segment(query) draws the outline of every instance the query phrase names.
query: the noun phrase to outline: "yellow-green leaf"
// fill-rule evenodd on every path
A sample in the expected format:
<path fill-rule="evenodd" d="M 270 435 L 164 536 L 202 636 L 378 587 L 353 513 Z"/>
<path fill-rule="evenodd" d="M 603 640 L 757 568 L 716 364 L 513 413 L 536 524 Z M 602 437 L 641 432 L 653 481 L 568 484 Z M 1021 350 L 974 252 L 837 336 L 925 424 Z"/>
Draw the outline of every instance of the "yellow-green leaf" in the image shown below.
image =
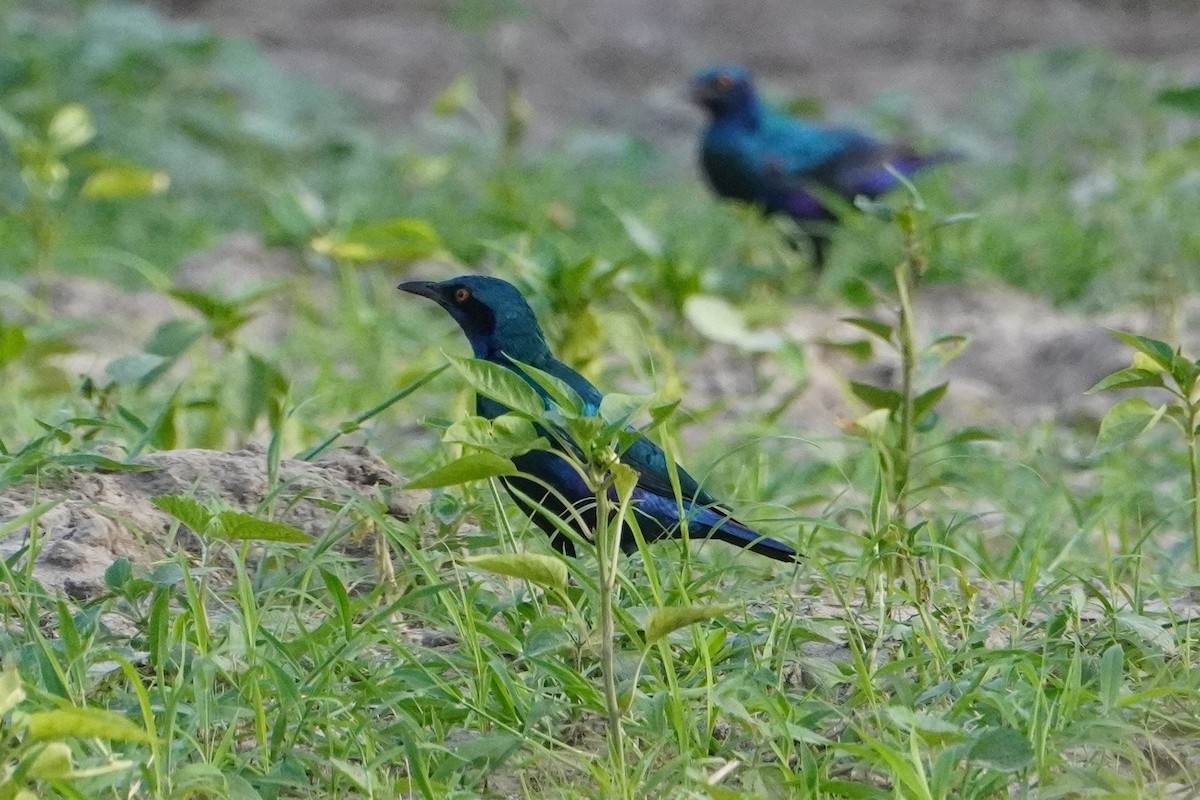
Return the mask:
<path fill-rule="evenodd" d="M 722 605 L 684 606 L 658 608 L 649 614 L 644 624 L 645 644 L 650 645 L 678 629 L 725 615 L 736 609 L 739 606 L 727 604 Z"/>
<path fill-rule="evenodd" d="M 88 111 L 81 104 L 73 103 L 60 107 L 53 117 L 48 128 L 49 143 L 56 153 L 63 153 L 77 148 L 89 142 L 95 135 L 96 131 Z"/>
<path fill-rule="evenodd" d="M 166 172 L 149 170 L 130 166 L 115 166 L 102 169 L 90 175 L 81 189 L 81 196 L 87 199 L 108 199 L 142 197 L 157 195 L 166 191 L 170 185 L 170 177 Z"/>
<path fill-rule="evenodd" d="M 15 667 L 9 667 L 0 672 L 0 717 L 4 716 L 25 698 L 21 677 Z"/>
<path fill-rule="evenodd" d="M 442 251 L 441 241 L 433 227 L 426 220 L 411 218 L 396 218 L 354 226 L 343 232 L 328 234 L 314 239 L 309 246 L 316 252 L 342 261 L 367 262 L 386 260 L 407 261 L 435 256 Z"/>
<path fill-rule="evenodd" d="M 68 745 L 62 742 L 50 742 L 44 746 L 34 759 L 28 770 L 28 776 L 36 780 L 62 780 L 72 777 L 74 768 L 71 751 Z"/>
<path fill-rule="evenodd" d="M 504 576 L 522 579 L 543 587 L 565 590 L 568 576 L 567 567 L 561 559 L 546 555 L 531 553 L 518 553 L 516 554 L 485 554 L 468 557 L 465 562 L 468 566 Z"/>
<path fill-rule="evenodd" d="M 1093 453 L 1097 454 L 1119 447 L 1140 436 L 1156 424 L 1162 417 L 1166 410 L 1166 406 L 1155 407 L 1144 399 L 1137 397 L 1132 397 L 1119 402 L 1109 409 L 1102 420 Z"/>
<path fill-rule="evenodd" d="M 124 741 L 152 743 L 153 739 L 149 733 L 122 715 L 102 709 L 88 708 L 72 708 L 32 713 L 28 719 L 28 732 L 31 739 L 36 741 L 72 738 L 96 738 L 112 741 Z"/>

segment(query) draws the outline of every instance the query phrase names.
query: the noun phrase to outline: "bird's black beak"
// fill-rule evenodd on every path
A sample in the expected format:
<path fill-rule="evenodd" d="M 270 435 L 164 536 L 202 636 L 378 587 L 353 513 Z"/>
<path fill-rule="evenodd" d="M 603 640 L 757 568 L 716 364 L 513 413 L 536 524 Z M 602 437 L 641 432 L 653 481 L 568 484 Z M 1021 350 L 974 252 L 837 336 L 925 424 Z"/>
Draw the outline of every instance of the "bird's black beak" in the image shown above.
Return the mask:
<path fill-rule="evenodd" d="M 437 282 L 429 281 L 408 281 L 398 285 L 398 289 L 405 292 L 435 300 L 440 303 L 444 301 L 441 284 Z"/>

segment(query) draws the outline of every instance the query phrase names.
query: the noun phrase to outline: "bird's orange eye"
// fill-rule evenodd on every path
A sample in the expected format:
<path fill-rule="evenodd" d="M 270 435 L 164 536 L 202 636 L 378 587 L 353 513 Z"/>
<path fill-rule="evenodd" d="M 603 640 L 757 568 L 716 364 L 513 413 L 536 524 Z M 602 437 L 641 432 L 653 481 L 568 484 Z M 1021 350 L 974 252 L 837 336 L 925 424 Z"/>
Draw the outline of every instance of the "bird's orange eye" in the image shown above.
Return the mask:
<path fill-rule="evenodd" d="M 729 74 L 720 74 L 715 78 L 715 82 L 718 87 L 722 89 L 728 89 L 732 87 L 734 83 L 734 79 Z"/>
<path fill-rule="evenodd" d="M 465 287 L 458 287 L 454 293 L 454 298 L 457 303 L 465 303 L 471 296 L 470 290 Z"/>

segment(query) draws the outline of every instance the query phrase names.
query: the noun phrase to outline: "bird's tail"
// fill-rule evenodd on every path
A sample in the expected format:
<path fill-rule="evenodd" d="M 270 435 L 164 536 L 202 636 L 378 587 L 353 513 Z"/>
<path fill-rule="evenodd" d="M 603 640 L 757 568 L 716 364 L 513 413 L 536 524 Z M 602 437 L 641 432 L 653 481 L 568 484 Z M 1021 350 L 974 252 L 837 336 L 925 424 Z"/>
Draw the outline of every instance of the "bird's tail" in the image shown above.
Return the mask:
<path fill-rule="evenodd" d="M 703 508 L 691 516 L 690 527 L 695 537 L 705 536 L 721 540 L 773 559 L 786 562 L 797 562 L 801 556 L 797 551 L 788 545 L 775 539 L 765 536 L 716 508 Z"/>

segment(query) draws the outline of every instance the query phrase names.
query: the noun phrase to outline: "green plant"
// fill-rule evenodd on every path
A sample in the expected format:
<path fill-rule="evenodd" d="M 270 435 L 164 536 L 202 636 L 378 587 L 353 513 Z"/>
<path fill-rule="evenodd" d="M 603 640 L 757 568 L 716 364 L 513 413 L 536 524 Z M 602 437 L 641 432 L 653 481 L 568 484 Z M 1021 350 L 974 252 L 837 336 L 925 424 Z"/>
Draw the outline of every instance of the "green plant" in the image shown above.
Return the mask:
<path fill-rule="evenodd" d="M 1200 371 L 1200 364 L 1183 355 L 1181 351 L 1164 342 L 1130 333 L 1113 331 L 1115 336 L 1135 350 L 1132 366 L 1108 375 L 1091 388 L 1089 392 L 1147 388 L 1166 390 L 1173 400 L 1156 407 L 1142 397 L 1130 397 L 1116 403 L 1106 414 L 1101 424 L 1094 451 L 1104 452 L 1124 445 L 1154 428 L 1163 419 L 1170 419 L 1180 430 L 1184 438 L 1189 477 L 1188 504 L 1193 554 L 1193 566 L 1200 572 L 1200 429 L 1200 399 L 1196 392 Z"/>

